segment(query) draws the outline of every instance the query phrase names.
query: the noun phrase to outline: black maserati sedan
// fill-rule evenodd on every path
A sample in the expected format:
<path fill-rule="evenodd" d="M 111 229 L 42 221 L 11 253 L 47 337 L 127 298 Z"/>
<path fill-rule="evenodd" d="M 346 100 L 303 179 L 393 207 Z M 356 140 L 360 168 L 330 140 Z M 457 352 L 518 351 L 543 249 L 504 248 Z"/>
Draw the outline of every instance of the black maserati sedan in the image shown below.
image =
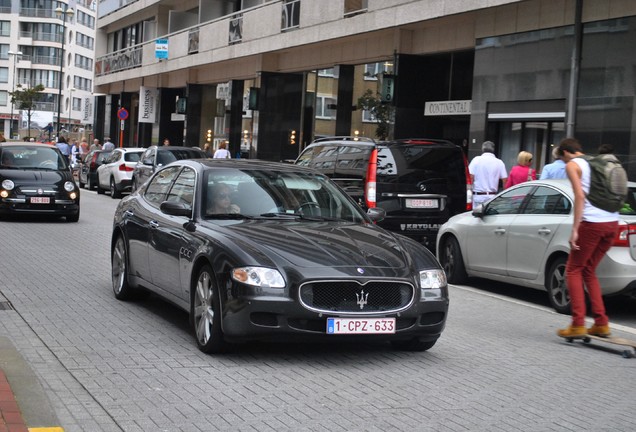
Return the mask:
<path fill-rule="evenodd" d="M 75 182 L 67 160 L 57 148 L 46 144 L 24 143 L 0 143 L 0 215 L 8 215 L 27 214 L 53 216 L 64 216 L 67 222 L 78 222 L 80 213 L 80 199 L 79 188 Z"/>
<path fill-rule="evenodd" d="M 199 349 L 207 353 L 218 353 L 231 348 L 232 344 L 252 340 L 310 341 L 375 340 L 390 341 L 397 350 L 423 351 L 432 348 L 444 330 L 449 304 L 446 277 L 436 258 L 422 245 L 408 238 L 384 230 L 373 223 L 383 217 L 383 210 L 375 208 L 366 213 L 338 186 L 321 173 L 305 167 L 254 160 L 197 159 L 176 161 L 160 169 L 135 192 L 121 201 L 115 213 L 111 245 L 113 290 L 116 298 L 122 300 L 142 297 L 135 294 L 149 290 L 163 297 L 188 312 Z"/>

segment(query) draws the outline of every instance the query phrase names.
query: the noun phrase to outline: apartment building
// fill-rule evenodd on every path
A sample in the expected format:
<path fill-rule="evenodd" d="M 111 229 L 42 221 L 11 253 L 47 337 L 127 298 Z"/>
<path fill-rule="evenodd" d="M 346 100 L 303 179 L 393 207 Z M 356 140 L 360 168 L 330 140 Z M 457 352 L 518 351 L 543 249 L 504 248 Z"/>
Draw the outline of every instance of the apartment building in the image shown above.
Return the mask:
<path fill-rule="evenodd" d="M 97 0 L 71 0 L 65 1 L 43 0 L 0 0 L 0 108 L 1 130 L 6 138 L 21 139 L 31 136 L 39 140 L 52 138 L 58 134 L 77 138 L 90 135 L 93 127 L 94 100 L 93 89 Z M 12 103 L 11 92 L 32 88 L 40 84 L 45 88 L 37 95 L 32 109 L 24 110 L 17 104 Z"/>
<path fill-rule="evenodd" d="M 427 137 L 448 139 L 463 147 L 470 158 L 478 153 L 484 139 L 495 141 L 498 154 L 511 168 L 520 150 L 532 151 L 537 170 L 550 161 L 550 147 L 566 135 L 576 135 L 590 153 L 603 143 L 611 143 L 626 162 L 632 159 L 636 128 L 634 102 L 636 91 L 636 69 L 632 50 L 636 43 L 636 2 L 623 0 L 244 0 L 100 0 L 98 11 L 95 90 L 102 94 L 96 101 L 96 133 L 120 137 L 122 145 L 148 146 L 168 137 L 172 142 L 192 146 L 227 141 L 232 152 L 270 160 L 291 160 L 316 136 L 358 134 L 373 137 L 384 130 L 393 138 Z M 359 104 L 366 96 L 388 112 L 388 122 L 384 128 L 369 106 Z"/>

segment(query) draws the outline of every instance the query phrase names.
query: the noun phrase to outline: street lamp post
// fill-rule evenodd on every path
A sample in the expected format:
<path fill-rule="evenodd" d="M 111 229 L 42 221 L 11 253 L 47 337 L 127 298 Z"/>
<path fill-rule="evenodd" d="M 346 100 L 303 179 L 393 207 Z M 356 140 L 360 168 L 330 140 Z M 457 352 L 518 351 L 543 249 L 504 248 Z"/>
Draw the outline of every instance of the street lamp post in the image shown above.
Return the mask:
<path fill-rule="evenodd" d="M 70 134 L 71 122 L 72 113 L 73 105 L 73 100 L 72 96 L 75 89 L 74 87 L 73 87 L 69 89 L 69 95 L 70 93 L 69 100 L 69 105 L 68 118 L 69 132 Z"/>
<path fill-rule="evenodd" d="M 23 54 L 21 51 L 13 52 L 9 49 L 8 53 L 10 56 L 14 56 L 13 72 L 12 83 L 12 91 L 15 92 L 16 72 L 16 64 L 18 60 L 17 57 L 21 57 Z M 13 124 L 14 104 L 12 100 L 11 104 L 10 127 L 10 133 L 9 135 L 10 139 L 13 139 Z"/>
<path fill-rule="evenodd" d="M 55 8 L 55 12 L 57 17 L 62 19 L 62 42 L 60 62 L 59 79 L 58 93 L 57 108 L 57 136 L 59 139 L 61 128 L 61 104 L 62 94 L 63 74 L 63 70 L 65 54 L 65 42 L 66 22 L 67 14 L 71 19 L 74 14 L 74 10 L 66 5 L 64 10 L 62 7 Z"/>

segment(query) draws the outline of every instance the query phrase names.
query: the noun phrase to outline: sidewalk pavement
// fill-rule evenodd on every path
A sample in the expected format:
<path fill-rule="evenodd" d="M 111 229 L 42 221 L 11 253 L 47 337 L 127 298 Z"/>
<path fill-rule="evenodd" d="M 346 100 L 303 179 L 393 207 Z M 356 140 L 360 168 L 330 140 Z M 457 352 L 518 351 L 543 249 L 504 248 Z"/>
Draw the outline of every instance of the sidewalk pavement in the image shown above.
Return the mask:
<path fill-rule="evenodd" d="M 14 346 L 9 338 L 0 336 L 0 432 L 64 432 L 63 428 L 56 426 L 48 426 L 60 424 L 54 412 L 36 375 Z"/>

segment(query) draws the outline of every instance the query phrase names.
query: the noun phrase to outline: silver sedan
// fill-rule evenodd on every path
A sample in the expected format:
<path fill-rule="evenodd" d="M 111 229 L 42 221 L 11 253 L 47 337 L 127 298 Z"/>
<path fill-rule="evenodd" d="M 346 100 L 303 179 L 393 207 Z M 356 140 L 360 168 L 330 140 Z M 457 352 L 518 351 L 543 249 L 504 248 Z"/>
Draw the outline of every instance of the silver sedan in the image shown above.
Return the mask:
<path fill-rule="evenodd" d="M 450 283 L 461 284 L 469 277 L 477 277 L 539 289 L 548 291 L 550 304 L 560 313 L 569 313 L 570 304 L 565 277 L 565 266 L 569 252 L 569 240 L 573 218 L 573 192 L 568 180 L 539 180 L 520 184 L 501 192 L 490 201 L 470 212 L 463 213 L 452 218 L 440 228 L 437 240 L 437 255 Z M 604 295 L 627 294 L 636 294 L 636 262 L 631 258 L 628 241 L 629 223 L 636 223 L 636 183 L 629 182 L 629 197 L 621 212 L 620 228 L 613 246 L 597 268 L 597 273 Z"/>

